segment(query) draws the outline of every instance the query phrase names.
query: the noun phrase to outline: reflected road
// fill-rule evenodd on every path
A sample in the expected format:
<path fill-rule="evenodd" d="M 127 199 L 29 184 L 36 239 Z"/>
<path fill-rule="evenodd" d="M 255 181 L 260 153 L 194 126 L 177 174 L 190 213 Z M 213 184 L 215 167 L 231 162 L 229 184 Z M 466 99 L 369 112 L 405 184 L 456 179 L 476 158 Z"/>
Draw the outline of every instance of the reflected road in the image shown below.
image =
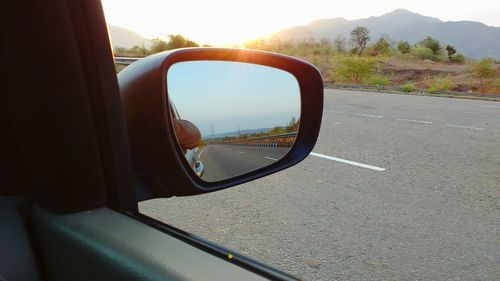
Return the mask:
<path fill-rule="evenodd" d="M 216 144 L 207 146 L 200 154 L 200 158 L 205 166 L 205 170 L 202 179 L 209 182 L 219 181 L 225 179 L 231 178 L 235 176 L 250 172 L 269 165 L 283 157 L 289 150 L 289 148 L 283 147 L 267 147 L 238 145 Z"/>

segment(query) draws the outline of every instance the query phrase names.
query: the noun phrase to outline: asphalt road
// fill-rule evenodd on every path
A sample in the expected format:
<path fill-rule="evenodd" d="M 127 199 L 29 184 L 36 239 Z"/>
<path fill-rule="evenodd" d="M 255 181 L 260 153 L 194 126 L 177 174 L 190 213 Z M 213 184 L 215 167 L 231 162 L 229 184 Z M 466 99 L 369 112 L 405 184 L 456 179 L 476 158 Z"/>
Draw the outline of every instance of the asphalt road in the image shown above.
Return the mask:
<path fill-rule="evenodd" d="M 203 180 L 210 182 L 218 181 L 226 179 L 265 167 L 282 158 L 289 150 L 289 148 L 273 147 L 245 146 L 243 145 L 217 145 L 209 145 L 200 152 L 200 159 L 204 164 L 205 168 L 202 177 Z"/>
<path fill-rule="evenodd" d="M 431 97 L 326 90 L 325 109 L 320 137 L 314 151 L 337 161 L 312 155 L 294 167 L 259 180 L 215 193 L 185 198 L 158 199 L 141 203 L 140 211 L 167 223 L 196 234 L 306 280 L 500 280 L 500 103 Z M 355 163 L 381 168 L 377 170 L 360 166 Z"/>

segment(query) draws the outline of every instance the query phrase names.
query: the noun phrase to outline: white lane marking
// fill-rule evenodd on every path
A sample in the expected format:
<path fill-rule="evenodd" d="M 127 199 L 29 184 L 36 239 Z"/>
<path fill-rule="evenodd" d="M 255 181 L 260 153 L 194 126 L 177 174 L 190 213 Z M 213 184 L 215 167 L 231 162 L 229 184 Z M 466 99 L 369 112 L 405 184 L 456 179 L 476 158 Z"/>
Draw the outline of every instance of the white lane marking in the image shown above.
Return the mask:
<path fill-rule="evenodd" d="M 464 128 L 465 129 L 480 130 L 484 130 L 484 128 L 473 127 L 467 126 L 457 125 L 451 124 L 447 124 L 446 127 Z"/>
<path fill-rule="evenodd" d="M 238 153 L 243 154 L 246 152 L 238 151 Z"/>
<path fill-rule="evenodd" d="M 379 115 L 363 114 L 354 114 L 352 115 L 364 117 L 377 118 L 382 118 L 384 117 Z"/>
<path fill-rule="evenodd" d="M 345 113 L 343 111 L 333 110 L 322 110 L 325 112 L 336 113 L 340 113 L 338 114 Z"/>
<path fill-rule="evenodd" d="M 434 122 L 428 121 L 417 120 L 405 119 L 397 119 L 398 121 L 402 121 L 416 123 L 428 124 L 432 124 Z"/>
<path fill-rule="evenodd" d="M 275 161 L 277 161 L 279 160 L 271 157 L 264 157 L 264 158 Z"/>
<path fill-rule="evenodd" d="M 495 108 L 500 109 L 500 106 L 496 106 L 486 105 L 482 105 L 479 107 L 488 108 Z"/>
<path fill-rule="evenodd" d="M 204 147 L 200 153 L 199 152 L 198 157 L 202 158 L 201 157 L 202 154 L 208 146 L 207 146 L 205 147 Z"/>
<path fill-rule="evenodd" d="M 310 155 L 326 159 L 343 163 L 355 166 L 369 169 L 377 171 L 384 171 L 387 169 L 383 168 L 374 166 L 357 162 L 352 161 L 340 158 L 330 156 L 313 152 L 311 152 Z"/>

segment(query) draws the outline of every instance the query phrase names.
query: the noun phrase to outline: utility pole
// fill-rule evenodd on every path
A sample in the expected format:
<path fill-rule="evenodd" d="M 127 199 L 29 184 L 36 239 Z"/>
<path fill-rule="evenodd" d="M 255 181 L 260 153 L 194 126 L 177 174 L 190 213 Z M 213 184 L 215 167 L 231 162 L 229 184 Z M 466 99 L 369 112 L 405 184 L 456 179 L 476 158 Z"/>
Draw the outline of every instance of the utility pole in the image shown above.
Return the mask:
<path fill-rule="evenodd" d="M 213 144 L 215 140 L 214 137 L 214 127 L 212 123 L 211 128 L 212 141 L 212 145 Z"/>

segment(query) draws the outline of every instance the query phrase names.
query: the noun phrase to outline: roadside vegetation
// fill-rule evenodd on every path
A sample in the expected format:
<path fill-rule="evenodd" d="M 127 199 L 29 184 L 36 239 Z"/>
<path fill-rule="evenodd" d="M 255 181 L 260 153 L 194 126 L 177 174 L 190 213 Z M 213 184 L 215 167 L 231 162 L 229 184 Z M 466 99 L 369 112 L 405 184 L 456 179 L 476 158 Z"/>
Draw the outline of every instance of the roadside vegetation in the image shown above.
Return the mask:
<path fill-rule="evenodd" d="M 115 56 L 132 57 L 144 57 L 156 53 L 173 49 L 191 47 L 199 47 L 199 44 L 179 34 L 169 35 L 164 39 L 160 38 L 156 38 L 151 40 L 151 44 L 148 48 L 144 45 L 140 46 L 136 45 L 130 48 L 117 47 L 113 50 Z"/>
<path fill-rule="evenodd" d="M 414 44 L 406 41 L 396 41 L 386 35 L 376 38 L 371 38 L 368 28 L 358 27 L 351 31 L 350 38 L 338 36 L 332 41 L 324 39 L 311 39 L 296 41 L 283 41 L 278 38 L 262 39 L 246 42 L 244 48 L 263 50 L 280 53 L 305 59 L 319 68 L 326 83 L 338 87 L 355 85 L 385 87 L 392 90 L 410 93 L 415 92 L 424 92 L 434 94 L 445 93 L 450 91 L 473 94 L 500 95 L 500 62 L 490 58 L 475 60 L 466 58 L 455 46 L 441 42 L 437 39 L 429 36 Z"/>
<path fill-rule="evenodd" d="M 222 142 L 238 140 L 245 139 L 263 137 L 280 135 L 290 133 L 296 133 L 298 130 L 300 122 L 300 120 L 295 118 L 296 117 L 292 117 L 292 118 L 288 125 L 286 126 L 276 126 L 270 130 L 265 132 L 261 132 L 248 134 L 241 134 L 238 136 L 227 136 L 222 138 L 221 140 Z"/>
<path fill-rule="evenodd" d="M 310 62 L 320 69 L 324 82 L 334 87 L 353 86 L 359 87 L 366 86 L 410 93 L 415 92 L 424 92 L 432 94 L 437 94 L 451 92 L 500 96 L 500 62 L 490 58 L 475 60 L 466 58 L 455 46 L 441 42 L 437 39 L 429 36 L 414 44 L 406 41 L 395 41 L 387 35 L 371 39 L 369 30 L 365 27 L 359 26 L 352 30 L 349 38 L 339 35 L 333 41 L 325 39 L 281 40 L 276 37 L 268 39 L 257 39 L 244 43 L 243 48 L 255 49 L 274 52 L 301 58 Z M 124 56 L 141 57 L 167 50 L 188 47 L 200 47 L 197 43 L 178 34 L 168 36 L 164 39 L 157 38 L 152 40 L 151 47 L 135 46 L 131 48 L 114 48 L 115 56 Z M 117 67 L 117 71 L 122 70 Z"/>
<path fill-rule="evenodd" d="M 114 56 L 121 57 L 143 57 L 164 51 L 181 48 L 194 47 L 200 47 L 200 45 L 193 41 L 179 34 L 169 35 L 164 38 L 155 38 L 151 40 L 151 45 L 147 47 L 144 45 L 140 46 L 136 45 L 130 48 L 116 47 L 113 50 Z M 127 66 L 124 65 L 115 65 L 115 69 L 117 73 Z M 203 47 L 211 47 L 208 45 L 203 45 Z"/>
<path fill-rule="evenodd" d="M 202 139 L 200 143 L 199 147 L 207 146 L 207 143 L 221 143 L 225 142 L 246 141 L 251 141 L 251 139 L 264 137 L 269 140 L 273 138 L 279 137 L 280 138 L 273 141 L 281 143 L 279 146 L 291 146 L 295 140 L 295 135 L 283 136 L 283 134 L 293 133 L 297 133 L 299 128 L 300 123 L 300 119 L 297 119 L 293 116 L 291 120 L 286 126 L 276 126 L 270 130 L 261 132 L 253 133 L 242 133 L 238 132 L 238 135 L 221 137 L 212 139 Z"/>

